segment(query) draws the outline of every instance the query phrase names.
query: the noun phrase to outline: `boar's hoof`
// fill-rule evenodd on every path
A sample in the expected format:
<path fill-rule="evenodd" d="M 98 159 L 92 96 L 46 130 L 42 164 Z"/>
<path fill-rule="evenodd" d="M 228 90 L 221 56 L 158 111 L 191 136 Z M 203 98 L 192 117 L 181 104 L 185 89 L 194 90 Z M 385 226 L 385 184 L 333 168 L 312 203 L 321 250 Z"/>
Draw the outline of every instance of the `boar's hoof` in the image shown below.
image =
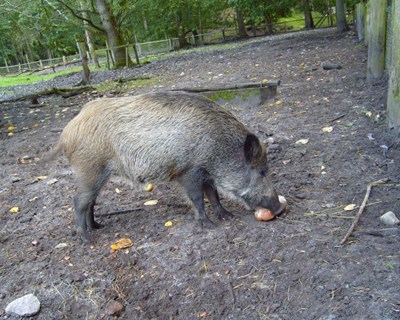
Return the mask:
<path fill-rule="evenodd" d="M 197 220 L 198 225 L 201 230 L 207 229 L 211 229 L 215 228 L 215 224 L 207 217 L 206 218 L 202 218 Z"/>
<path fill-rule="evenodd" d="M 100 229 L 104 228 L 104 225 L 95 221 L 94 220 L 92 227 L 94 229 Z"/>
<path fill-rule="evenodd" d="M 235 216 L 228 211 L 224 209 L 219 212 L 218 213 L 218 218 L 221 220 L 232 220 Z"/>

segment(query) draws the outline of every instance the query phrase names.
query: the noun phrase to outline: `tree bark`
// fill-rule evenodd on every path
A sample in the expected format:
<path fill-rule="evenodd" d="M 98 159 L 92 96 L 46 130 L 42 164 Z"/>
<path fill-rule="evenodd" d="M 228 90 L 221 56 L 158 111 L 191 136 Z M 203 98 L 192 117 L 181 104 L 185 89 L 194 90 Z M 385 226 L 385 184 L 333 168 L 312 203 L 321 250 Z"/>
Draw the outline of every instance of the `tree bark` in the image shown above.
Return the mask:
<path fill-rule="evenodd" d="M 337 31 L 340 32 L 345 32 L 349 31 L 349 26 L 347 25 L 345 13 L 344 0 L 336 0 L 336 13 L 337 27 Z"/>
<path fill-rule="evenodd" d="M 102 24 L 107 36 L 108 42 L 113 53 L 115 60 L 114 68 L 121 68 L 126 65 L 126 61 L 124 43 L 118 29 L 117 25 L 116 20 L 110 9 L 109 5 L 106 0 L 96 0 L 97 9 L 98 9 L 100 17 Z M 132 61 L 128 55 L 128 65 L 132 65 Z"/>
<path fill-rule="evenodd" d="M 364 3 L 361 2 L 356 5 L 356 27 L 359 41 L 362 42 L 364 42 L 364 19 L 365 7 Z"/>
<path fill-rule="evenodd" d="M 82 62 L 83 71 L 82 74 L 82 79 L 79 85 L 85 85 L 89 84 L 90 80 L 90 70 L 88 66 L 88 60 L 85 43 L 80 41 L 78 41 L 77 44 Z"/>
<path fill-rule="evenodd" d="M 100 67 L 99 61 L 98 61 L 95 49 L 93 40 L 92 39 L 92 34 L 90 30 L 88 22 L 86 21 L 88 19 L 87 14 L 85 10 L 85 6 L 83 0 L 80 0 L 80 4 L 82 11 L 82 15 L 86 20 L 83 20 L 83 24 L 86 38 L 87 46 L 88 46 L 90 55 L 95 68 L 99 69 Z"/>
<path fill-rule="evenodd" d="M 309 0 L 303 0 L 304 11 L 305 21 L 305 27 L 307 30 L 314 29 L 315 27 L 314 22 L 312 17 L 312 13 L 311 9 L 310 2 Z"/>
<path fill-rule="evenodd" d="M 388 124 L 389 128 L 394 130 L 396 140 L 400 140 L 400 71 L 400 37 L 398 36 L 400 33 L 400 1 L 392 1 L 392 28 L 393 32 L 392 43 L 392 57 L 390 69 L 389 74 L 389 82 L 387 104 L 388 120 Z"/>
<path fill-rule="evenodd" d="M 242 12 L 239 8 L 236 8 L 237 21 L 238 25 L 238 29 L 239 37 L 244 38 L 248 37 L 248 35 L 246 31 L 244 20 Z"/>
<path fill-rule="evenodd" d="M 386 16 L 387 0 L 370 0 L 371 7 L 370 8 L 370 20 L 368 36 L 369 36 L 368 45 L 367 81 L 371 84 L 375 84 L 384 76 L 385 56 L 386 26 Z"/>

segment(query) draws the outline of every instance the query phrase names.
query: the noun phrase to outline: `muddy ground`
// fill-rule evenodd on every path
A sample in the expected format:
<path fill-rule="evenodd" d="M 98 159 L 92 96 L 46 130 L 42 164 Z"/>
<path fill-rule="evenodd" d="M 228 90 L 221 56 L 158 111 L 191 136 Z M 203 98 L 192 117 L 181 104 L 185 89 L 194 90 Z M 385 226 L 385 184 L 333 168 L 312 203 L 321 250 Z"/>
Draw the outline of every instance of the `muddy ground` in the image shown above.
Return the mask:
<path fill-rule="evenodd" d="M 150 77 L 155 81 L 147 86 L 132 87 L 126 83 L 106 94 L 115 96 L 187 86 L 280 79 L 282 83 L 274 100 L 260 106 L 232 106 L 228 107 L 262 139 L 272 141 L 269 156 L 272 179 L 278 191 L 288 199 L 289 207 L 286 213 L 273 221 L 257 222 L 252 213 L 233 203 L 223 200 L 226 207 L 238 217 L 234 222 L 219 222 L 209 210 L 211 219 L 217 223 L 216 228 L 198 233 L 193 213 L 178 186 L 171 184 L 156 185 L 153 192 L 147 193 L 116 177 L 112 177 L 100 194 L 95 210 L 98 220 L 106 227 L 93 233 L 91 245 L 82 245 L 76 234 L 72 198 L 75 189 L 72 173 L 66 160 L 62 157 L 45 168 L 36 165 L 35 160 L 56 141 L 61 129 L 77 114 L 83 103 L 103 95 L 96 91 L 64 99 L 56 95 L 39 98 L 43 107 L 31 109 L 28 101 L 1 104 L 0 267 L 0 318 L 15 319 L 4 311 L 9 302 L 27 293 L 34 293 L 41 301 L 41 311 L 32 319 L 112 319 L 109 301 L 117 301 L 124 306 L 119 319 L 400 319 L 400 238 L 399 227 L 382 225 L 378 217 L 391 210 L 400 218 L 400 149 L 386 130 L 386 80 L 372 87 L 366 83 L 366 48 L 359 44 L 354 34 L 337 35 L 333 29 L 275 37 L 267 37 L 167 58 L 140 67 L 123 71 L 124 75 Z M 374 186 L 356 229 L 345 245 L 340 245 L 364 198 L 368 184 L 381 179 L 389 179 L 384 185 Z M 131 238 L 133 247 L 113 252 L 109 246 L 121 238 Z M 119 77 L 116 73 L 94 74 L 94 82 Z M 328 71 L 321 68 L 321 62 L 339 63 L 343 68 Z M 156 206 L 144 206 L 144 201 L 158 199 Z M 344 207 L 351 204 L 358 206 L 353 211 L 343 211 Z M 7 135 L 10 124 L 15 127 L 12 138 Z M 54 81 L 76 81 L 77 76 Z M 17 87 L 20 93 L 33 88 Z M 19 212 L 11 212 L 12 207 L 19 207 Z M 167 221 L 172 221 L 172 227 L 164 226 Z"/>

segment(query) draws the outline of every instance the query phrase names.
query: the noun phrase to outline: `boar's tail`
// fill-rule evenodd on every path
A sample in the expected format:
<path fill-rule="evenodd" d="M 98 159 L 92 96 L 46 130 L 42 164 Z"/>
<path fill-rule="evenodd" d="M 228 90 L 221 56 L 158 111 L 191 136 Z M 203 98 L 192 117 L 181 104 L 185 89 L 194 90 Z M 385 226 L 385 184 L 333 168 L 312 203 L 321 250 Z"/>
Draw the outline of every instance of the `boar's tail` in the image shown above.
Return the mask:
<path fill-rule="evenodd" d="M 43 166 L 44 165 L 56 159 L 63 150 L 63 144 L 61 140 L 49 151 L 50 152 L 45 153 L 37 163 L 38 164 Z"/>

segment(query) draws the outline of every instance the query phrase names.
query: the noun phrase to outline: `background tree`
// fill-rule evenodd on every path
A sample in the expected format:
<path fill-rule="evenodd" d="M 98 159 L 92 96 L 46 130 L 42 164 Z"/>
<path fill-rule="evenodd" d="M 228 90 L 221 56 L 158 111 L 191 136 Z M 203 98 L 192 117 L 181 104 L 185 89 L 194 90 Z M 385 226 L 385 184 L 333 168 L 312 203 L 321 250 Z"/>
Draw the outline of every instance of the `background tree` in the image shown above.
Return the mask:
<path fill-rule="evenodd" d="M 347 25 L 346 18 L 345 5 L 344 0 L 336 0 L 336 13 L 337 27 L 337 31 L 340 32 L 345 32 L 349 30 L 349 26 Z"/>

